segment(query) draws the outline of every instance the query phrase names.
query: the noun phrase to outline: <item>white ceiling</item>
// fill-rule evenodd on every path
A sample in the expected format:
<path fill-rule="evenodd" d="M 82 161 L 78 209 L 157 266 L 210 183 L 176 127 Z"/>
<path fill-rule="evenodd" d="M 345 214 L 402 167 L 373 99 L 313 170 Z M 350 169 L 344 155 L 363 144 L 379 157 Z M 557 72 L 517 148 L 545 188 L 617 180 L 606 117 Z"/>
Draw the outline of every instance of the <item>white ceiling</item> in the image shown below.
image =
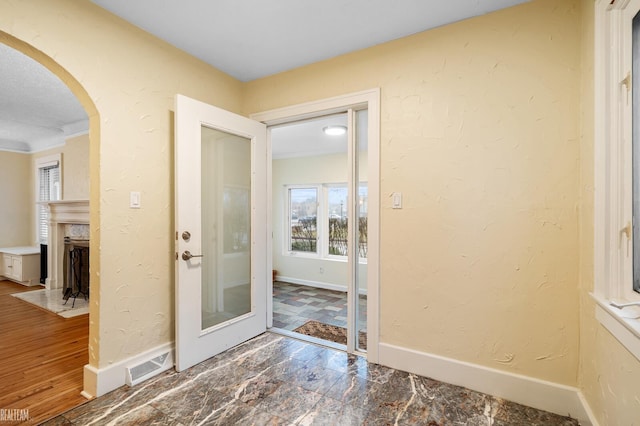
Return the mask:
<path fill-rule="evenodd" d="M 525 2 L 526 0 L 304 0 L 134 0 L 91 0 L 95 3 L 128 21 L 242 81 L 249 81 L 417 33 L 422 31 Z"/>
<path fill-rule="evenodd" d="M 68 137 L 83 133 L 88 130 L 88 118 L 82 106 L 69 89 L 61 80 L 39 63 L 0 42 L 0 149 L 21 152 L 32 152 L 63 144 Z"/>
<path fill-rule="evenodd" d="M 249 81 L 392 40 L 432 28 L 522 3 L 529 0 L 324 0 L 320 1 L 282 0 L 271 1 L 257 0 L 91 0 L 96 4 L 242 81 Z M 67 137 L 87 131 L 88 122 L 86 114 L 76 98 L 61 81 L 38 63 L 0 43 L 0 150 L 31 152 L 62 144 Z"/>

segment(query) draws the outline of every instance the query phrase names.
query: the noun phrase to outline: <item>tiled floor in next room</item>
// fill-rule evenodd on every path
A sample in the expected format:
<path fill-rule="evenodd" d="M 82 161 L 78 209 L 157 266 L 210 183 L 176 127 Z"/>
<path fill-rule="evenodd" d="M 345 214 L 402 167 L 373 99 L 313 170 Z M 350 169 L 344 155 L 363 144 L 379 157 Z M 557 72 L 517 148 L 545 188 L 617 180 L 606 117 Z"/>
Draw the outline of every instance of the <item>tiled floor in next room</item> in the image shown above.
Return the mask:
<path fill-rule="evenodd" d="M 171 370 L 131 388 L 125 386 L 74 409 L 50 421 L 47 425 L 283 425 L 426 425 L 433 426 L 456 425 L 546 425 L 578 425 L 575 420 L 526 407 L 480 393 L 388 368 L 370 364 L 363 358 L 270 333 L 266 333 L 180 373 Z"/>
<path fill-rule="evenodd" d="M 347 326 L 347 294 L 343 292 L 328 290 L 283 282 L 275 281 L 273 285 L 273 326 L 287 330 L 293 330 L 310 320 L 315 320 L 327 324 L 343 327 Z M 359 323 L 362 331 L 366 331 L 366 295 L 359 295 Z"/>

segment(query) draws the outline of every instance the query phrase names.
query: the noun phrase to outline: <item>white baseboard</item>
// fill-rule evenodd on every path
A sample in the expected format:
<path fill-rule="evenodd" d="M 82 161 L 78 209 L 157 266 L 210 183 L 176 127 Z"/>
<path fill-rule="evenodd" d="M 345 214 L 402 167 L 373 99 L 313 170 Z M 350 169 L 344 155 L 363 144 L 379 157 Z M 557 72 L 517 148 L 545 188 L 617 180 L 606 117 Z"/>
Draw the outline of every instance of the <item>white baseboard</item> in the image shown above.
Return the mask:
<path fill-rule="evenodd" d="M 174 356 L 174 342 L 169 342 L 144 352 L 116 362 L 104 368 L 96 368 L 90 365 L 85 365 L 84 370 L 84 389 L 82 393 L 86 398 L 98 397 L 114 390 L 126 384 L 126 368 L 138 365 L 146 361 L 162 354 L 168 351 Z M 156 370 L 154 376 L 173 367 L 173 363 L 164 368 Z"/>
<path fill-rule="evenodd" d="M 324 289 L 343 292 L 347 293 L 347 288 L 345 285 L 314 281 L 296 278 L 284 276 L 277 275 L 275 280 L 279 281 L 295 284 Z M 363 295 L 367 295 L 367 289 L 359 289 L 359 294 Z"/>
<path fill-rule="evenodd" d="M 514 402 L 561 415 L 571 417 L 579 420 L 581 425 L 598 426 L 590 408 L 578 388 L 568 386 L 502 371 L 475 364 L 460 361 L 440 356 L 413 350 L 384 343 L 379 344 L 379 363 L 386 366 L 416 374 L 509 400 Z"/>
<path fill-rule="evenodd" d="M 579 391 L 578 396 L 583 407 L 589 420 L 581 424 L 589 425 L 587 424 L 589 424 L 593 426 L 599 426 L 599 423 L 596 418 L 588 402 L 581 391 Z"/>

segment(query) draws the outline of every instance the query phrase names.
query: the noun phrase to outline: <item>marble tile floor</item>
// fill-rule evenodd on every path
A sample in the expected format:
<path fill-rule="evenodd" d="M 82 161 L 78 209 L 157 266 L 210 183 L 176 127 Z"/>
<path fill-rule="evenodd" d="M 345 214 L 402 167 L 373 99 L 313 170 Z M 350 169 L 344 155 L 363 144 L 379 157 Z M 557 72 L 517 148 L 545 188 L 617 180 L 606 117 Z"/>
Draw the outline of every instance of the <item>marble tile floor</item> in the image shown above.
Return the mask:
<path fill-rule="evenodd" d="M 577 421 L 448 384 L 392 369 L 367 363 L 363 358 L 270 333 L 266 333 L 180 373 L 171 370 L 131 388 L 126 386 L 86 403 L 44 423 L 48 426 L 61 425 L 351 425 L 423 425 L 432 426 L 455 425 L 578 425 Z"/>
<path fill-rule="evenodd" d="M 70 298 L 67 302 L 62 298 L 62 289 L 40 289 L 31 291 L 17 293 L 12 296 L 51 312 L 55 313 L 60 316 L 65 318 L 69 318 L 89 313 L 89 301 L 82 296 L 75 298 Z"/>
<path fill-rule="evenodd" d="M 279 328 L 291 331 L 310 320 L 315 320 L 327 324 L 343 327 L 347 327 L 347 293 L 276 281 L 273 285 L 273 326 Z M 360 295 L 359 302 L 359 320 L 362 331 L 366 331 L 366 295 Z"/>

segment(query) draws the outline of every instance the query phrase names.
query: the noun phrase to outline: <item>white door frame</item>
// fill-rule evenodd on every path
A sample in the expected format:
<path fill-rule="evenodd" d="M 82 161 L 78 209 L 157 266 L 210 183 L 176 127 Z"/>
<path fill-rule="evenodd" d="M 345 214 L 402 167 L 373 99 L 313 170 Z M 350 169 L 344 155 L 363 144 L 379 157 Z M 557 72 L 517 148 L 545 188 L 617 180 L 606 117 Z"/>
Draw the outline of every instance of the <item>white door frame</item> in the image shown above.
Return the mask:
<path fill-rule="evenodd" d="M 379 270 L 380 248 L 380 89 L 376 88 L 360 92 L 304 103 L 249 115 L 251 119 L 262 122 L 268 126 L 272 126 L 334 113 L 344 112 L 351 108 L 356 108 L 364 106 L 368 109 L 368 197 L 369 201 L 368 220 L 368 244 L 367 261 L 368 265 L 367 284 L 367 358 L 369 362 L 378 363 L 379 349 Z M 267 213 L 267 234 L 270 241 L 267 245 L 267 264 L 271 265 L 273 260 L 272 231 L 272 189 L 271 132 L 267 131 L 267 138 Z M 267 326 L 271 328 L 273 311 L 272 300 L 273 290 L 271 280 L 267 280 Z"/>

